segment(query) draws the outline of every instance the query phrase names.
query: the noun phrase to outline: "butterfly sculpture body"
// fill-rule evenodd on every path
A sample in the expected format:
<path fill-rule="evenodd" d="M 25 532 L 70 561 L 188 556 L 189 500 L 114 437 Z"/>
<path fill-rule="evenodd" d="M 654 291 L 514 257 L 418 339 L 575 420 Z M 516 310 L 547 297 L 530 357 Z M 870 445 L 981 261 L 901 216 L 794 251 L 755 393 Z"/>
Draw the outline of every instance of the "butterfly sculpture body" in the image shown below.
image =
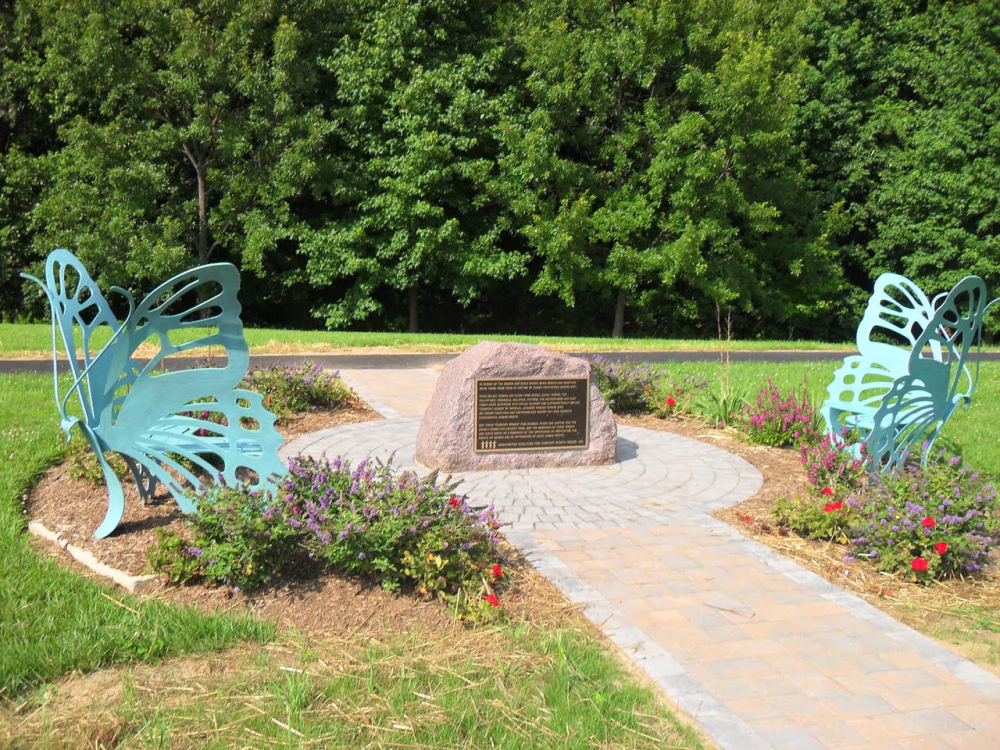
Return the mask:
<path fill-rule="evenodd" d="M 128 315 L 120 322 L 80 261 L 67 250 L 55 250 L 47 259 L 45 281 L 22 274 L 43 287 L 52 308 L 53 363 L 56 403 L 68 439 L 75 424 L 92 447 L 103 472 L 109 495 L 107 514 L 93 535 L 102 539 L 117 528 L 124 510 L 123 486 L 103 455 L 111 450 L 123 456 L 144 501 L 152 495 L 158 482 L 164 484 L 185 513 L 197 510 L 192 491 L 215 479 L 261 487 L 287 472 L 276 453 L 284 441 L 273 427 L 275 417 L 264 408 L 260 394 L 236 388 L 250 366 L 237 297 L 240 282 L 237 268 L 225 262 L 193 268 L 164 282 L 139 303 L 124 289 L 112 288 L 127 303 Z M 204 346 L 221 346 L 227 356 L 227 365 L 165 372 L 159 368 L 165 357 Z M 61 394 L 57 372 L 57 335 L 67 351 L 73 381 L 67 392 Z M 94 333 L 103 327 L 109 331 L 109 340 L 96 353 L 91 343 Z M 147 363 L 137 358 L 137 350 L 145 342 L 153 353 Z M 80 411 L 69 408 L 74 393 L 79 401 Z M 184 334 L 196 328 L 194 339 Z"/>
<path fill-rule="evenodd" d="M 859 355 L 846 357 L 828 388 L 828 397 L 821 410 L 829 434 L 848 434 L 848 442 L 858 456 L 865 456 L 872 469 L 886 471 L 900 467 L 907 457 L 919 450 L 924 461 L 940 431 L 959 405 L 969 406 L 978 376 L 978 359 L 975 372 L 967 364 L 972 347 L 978 348 L 986 301 L 986 284 L 977 276 L 964 277 L 951 291 L 929 300 L 918 286 L 903 276 L 885 273 L 878 278 L 857 333 Z"/>

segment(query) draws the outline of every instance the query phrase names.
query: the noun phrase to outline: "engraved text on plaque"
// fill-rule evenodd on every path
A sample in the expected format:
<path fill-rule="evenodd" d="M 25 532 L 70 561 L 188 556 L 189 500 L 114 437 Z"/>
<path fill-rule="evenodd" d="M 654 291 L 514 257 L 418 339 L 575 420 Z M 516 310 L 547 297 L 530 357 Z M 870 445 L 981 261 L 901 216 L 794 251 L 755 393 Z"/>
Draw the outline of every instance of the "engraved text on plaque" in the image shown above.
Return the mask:
<path fill-rule="evenodd" d="M 478 453 L 495 452 L 586 449 L 589 442 L 589 380 L 585 378 L 555 378 L 481 378 L 475 380 L 474 451 Z"/>

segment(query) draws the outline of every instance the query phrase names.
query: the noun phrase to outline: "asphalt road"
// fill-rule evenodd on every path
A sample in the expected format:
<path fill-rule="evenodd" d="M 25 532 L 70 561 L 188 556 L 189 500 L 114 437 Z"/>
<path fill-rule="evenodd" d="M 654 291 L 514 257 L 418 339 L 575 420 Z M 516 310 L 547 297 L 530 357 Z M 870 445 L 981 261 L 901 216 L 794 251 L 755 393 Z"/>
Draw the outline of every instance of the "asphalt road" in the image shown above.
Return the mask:
<path fill-rule="evenodd" d="M 427 354 L 413 353 L 394 354 L 262 355 L 251 356 L 251 365 L 266 366 L 276 363 L 318 363 L 328 369 L 394 369 L 425 368 L 443 365 L 458 353 Z M 631 352 L 602 352 L 570 353 L 571 356 L 601 356 L 608 359 L 626 359 L 634 362 L 657 363 L 718 362 L 720 357 L 719 352 L 703 351 L 635 351 Z M 843 351 L 733 351 L 728 355 L 731 362 L 755 362 L 786 363 L 790 362 L 839 361 L 850 352 Z M 17 373 L 26 372 L 47 373 L 52 371 L 52 360 L 0 360 L 0 373 Z M 185 357 L 172 357 L 164 363 L 166 370 L 188 369 L 204 358 Z M 1000 361 L 1000 352 L 985 352 L 980 355 L 982 361 Z M 59 364 L 60 372 L 69 369 L 64 359 Z M 224 358 L 218 358 L 217 362 L 224 363 Z"/>
<path fill-rule="evenodd" d="M 440 366 L 458 354 L 454 353 L 437 354 L 399 353 L 400 354 L 262 355 L 251 357 L 251 365 L 267 366 L 274 363 L 315 362 L 329 369 L 402 369 Z M 590 356 L 599 355 L 608 359 L 627 359 L 634 362 L 659 363 L 704 362 L 718 362 L 720 356 L 718 352 L 639 351 L 635 352 L 574 353 L 570 356 Z M 728 354 L 731 362 L 776 362 L 838 361 L 845 356 L 845 352 L 813 351 L 809 352 L 755 351 L 735 351 Z M 0 360 L 0 373 L 40 372 L 45 373 L 52 371 L 52 360 Z M 186 357 L 174 357 L 165 362 L 166 369 L 187 369 L 203 358 Z M 59 364 L 60 371 L 67 371 L 67 362 L 63 359 Z M 1000 359 L 1000 353 L 991 356 L 984 354 L 984 359 Z"/>

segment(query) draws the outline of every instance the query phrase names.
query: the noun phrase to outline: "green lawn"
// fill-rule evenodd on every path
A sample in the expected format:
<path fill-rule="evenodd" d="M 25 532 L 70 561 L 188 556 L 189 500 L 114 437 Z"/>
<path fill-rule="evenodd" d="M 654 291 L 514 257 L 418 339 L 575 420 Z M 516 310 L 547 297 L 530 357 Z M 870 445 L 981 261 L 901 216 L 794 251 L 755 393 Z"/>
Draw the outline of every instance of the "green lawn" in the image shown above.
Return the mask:
<path fill-rule="evenodd" d="M 21 508 L 21 498 L 47 466 L 61 458 L 64 444 L 52 398 L 51 376 L 35 375 L 0 376 L 0 491 L 0 694 L 12 693 L 72 671 L 93 669 L 122 661 L 159 659 L 170 654 L 215 649 L 247 639 L 263 641 L 274 637 L 274 628 L 242 617 L 201 615 L 193 610 L 128 596 L 116 587 L 99 585 L 33 553 L 25 530 L 26 520 Z"/>
<path fill-rule="evenodd" d="M 543 345 L 569 350 L 595 351 L 665 350 L 688 351 L 717 351 L 720 343 L 713 340 L 655 339 L 612 339 L 596 337 L 482 336 L 451 334 L 412 334 L 398 333 L 305 331 L 247 328 L 244 335 L 252 351 L 271 346 L 298 346 L 317 352 L 347 348 L 394 347 L 407 350 L 444 351 L 460 350 L 483 340 L 510 341 Z M 51 352 L 51 328 L 49 324 L 20 324 L 0 323 L 0 358 Z M 849 349 L 852 345 L 815 342 L 754 340 L 731 343 L 732 349 L 751 350 L 804 350 Z M 176 341 L 190 340 L 202 334 L 205 329 L 192 329 L 176 335 Z M 98 347 L 106 343 L 108 332 L 98 330 L 92 342 Z"/>
<path fill-rule="evenodd" d="M 281 644 L 281 653 L 241 659 L 237 669 L 225 670 L 210 655 L 206 661 L 217 665 L 202 672 L 194 683 L 177 676 L 124 678 L 122 699 L 103 720 L 103 733 L 123 736 L 120 748 L 162 747 L 177 750 L 229 750 L 233 748 L 433 748 L 437 750 L 589 750 L 596 748 L 700 750 L 706 746 L 693 731 L 678 724 L 649 687 L 640 687 L 590 634 L 575 630 L 504 626 L 415 638 L 386 634 L 377 639 L 356 637 L 344 640 L 320 638 Z M 62 730 L 58 744 L 42 731 L 18 748 L 84 747 L 97 732 Z"/>

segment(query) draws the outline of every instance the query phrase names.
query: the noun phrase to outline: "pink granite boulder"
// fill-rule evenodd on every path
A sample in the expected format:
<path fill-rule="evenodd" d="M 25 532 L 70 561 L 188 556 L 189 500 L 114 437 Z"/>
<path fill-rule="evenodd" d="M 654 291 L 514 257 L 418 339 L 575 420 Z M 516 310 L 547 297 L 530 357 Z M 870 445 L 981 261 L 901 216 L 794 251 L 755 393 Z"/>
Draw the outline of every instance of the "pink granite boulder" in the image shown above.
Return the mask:
<path fill-rule="evenodd" d="M 615 462 L 617 433 L 614 417 L 599 391 L 587 360 L 552 352 L 540 346 L 512 343 L 482 342 L 453 359 L 445 366 L 421 423 L 416 443 L 416 460 L 425 466 L 447 472 L 542 467 L 558 467 L 609 464 Z M 589 443 L 587 448 L 480 453 L 474 452 L 475 383 L 478 378 L 587 378 L 589 382 Z"/>

